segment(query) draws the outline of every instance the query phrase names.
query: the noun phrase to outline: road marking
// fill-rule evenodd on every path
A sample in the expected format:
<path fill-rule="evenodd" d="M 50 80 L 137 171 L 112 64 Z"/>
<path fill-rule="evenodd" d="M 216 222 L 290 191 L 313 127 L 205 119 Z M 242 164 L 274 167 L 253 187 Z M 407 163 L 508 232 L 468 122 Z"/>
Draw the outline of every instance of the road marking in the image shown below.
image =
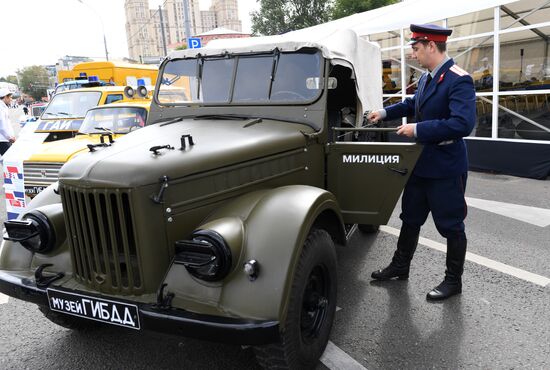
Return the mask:
<path fill-rule="evenodd" d="M 320 361 L 326 366 L 330 369 L 339 370 L 337 369 L 356 370 L 368 370 L 345 352 L 335 345 L 333 342 L 329 341 L 323 354 L 321 357 Z"/>
<path fill-rule="evenodd" d="M 8 303 L 9 298 L 10 297 L 1 293 L 0 294 L 0 305 L 3 304 Z"/>
<path fill-rule="evenodd" d="M 526 281 L 532 283 L 545 287 L 550 284 L 550 278 L 549 278 L 536 274 L 511 266 L 490 259 L 467 251 L 466 256 L 466 260 L 503 273 Z M 419 243 L 430 248 L 446 253 L 446 245 L 421 237 L 419 239 Z M 380 226 L 380 230 L 395 236 L 399 236 L 399 230 L 395 228 L 387 226 Z"/>
<path fill-rule="evenodd" d="M 546 227 L 550 225 L 550 210 L 548 209 L 526 206 L 521 205 L 488 200 L 466 197 L 467 204 L 472 207 L 487 211 L 541 227 Z"/>

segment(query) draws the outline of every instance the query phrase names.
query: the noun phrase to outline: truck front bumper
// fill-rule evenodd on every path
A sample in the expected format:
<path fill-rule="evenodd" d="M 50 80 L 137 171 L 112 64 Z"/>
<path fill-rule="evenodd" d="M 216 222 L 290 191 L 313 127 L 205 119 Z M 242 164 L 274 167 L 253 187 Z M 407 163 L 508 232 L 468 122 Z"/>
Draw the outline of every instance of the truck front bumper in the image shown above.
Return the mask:
<path fill-rule="evenodd" d="M 211 341 L 235 344 L 258 345 L 276 342 L 280 340 L 278 321 L 263 321 L 205 315 L 195 313 L 175 308 L 161 309 L 152 304 L 147 304 L 132 302 L 138 307 L 141 324 L 141 329 L 150 330 Z M 49 306 L 46 289 L 37 287 L 33 280 L 19 277 L 0 270 L 0 292 L 18 299 L 45 306 Z"/>

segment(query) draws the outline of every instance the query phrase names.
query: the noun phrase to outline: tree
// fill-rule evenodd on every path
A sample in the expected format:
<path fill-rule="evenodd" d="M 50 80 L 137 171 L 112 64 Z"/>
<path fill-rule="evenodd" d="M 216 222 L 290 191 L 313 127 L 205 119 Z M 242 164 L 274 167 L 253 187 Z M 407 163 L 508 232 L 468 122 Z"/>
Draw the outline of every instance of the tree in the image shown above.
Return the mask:
<path fill-rule="evenodd" d="M 9 75 L 5 77 L 0 77 L 0 82 L 6 82 L 14 84 L 16 84 L 17 86 L 18 82 L 17 77 L 14 75 Z"/>
<path fill-rule="evenodd" d="M 260 0 L 260 9 L 251 13 L 252 23 L 252 32 L 255 34 L 270 35 L 274 35 L 312 26 L 328 21 L 331 13 L 331 0 Z"/>
<path fill-rule="evenodd" d="M 335 1 L 331 16 L 331 19 L 336 19 L 351 15 L 357 13 L 363 12 L 395 3 L 400 0 L 335 0 Z"/>
<path fill-rule="evenodd" d="M 25 93 L 30 95 L 36 100 L 41 100 L 42 97 L 47 96 L 47 89 L 49 86 L 49 73 L 45 68 L 41 66 L 36 65 L 34 66 L 25 67 L 21 70 L 17 70 L 17 74 L 19 78 L 20 86 L 20 90 Z"/>

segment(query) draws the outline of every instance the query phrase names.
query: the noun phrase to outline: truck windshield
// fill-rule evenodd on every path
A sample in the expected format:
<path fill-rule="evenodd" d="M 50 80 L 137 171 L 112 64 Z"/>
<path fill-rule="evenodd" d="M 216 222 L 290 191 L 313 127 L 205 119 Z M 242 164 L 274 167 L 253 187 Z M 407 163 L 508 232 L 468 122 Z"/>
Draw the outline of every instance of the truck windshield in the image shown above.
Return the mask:
<path fill-rule="evenodd" d="M 113 107 L 109 108 L 105 108 L 93 109 L 88 112 L 79 130 L 80 133 L 91 134 L 101 134 L 110 131 L 117 134 L 125 134 L 144 126 L 146 121 L 147 113 L 146 108 L 128 107 Z"/>
<path fill-rule="evenodd" d="M 89 109 L 98 105 L 101 96 L 101 92 L 95 91 L 77 91 L 54 95 L 51 101 L 42 115 L 42 119 L 78 118 L 84 117 Z"/>
<path fill-rule="evenodd" d="M 321 82 L 322 60 L 319 52 L 298 52 L 296 53 L 278 53 L 255 55 L 250 56 L 212 57 L 196 59 L 181 59 L 168 62 L 165 66 L 157 98 L 160 104 L 186 104 L 190 103 L 219 104 L 262 104 L 283 103 L 298 104 L 310 101 L 317 97 L 323 87 Z"/>

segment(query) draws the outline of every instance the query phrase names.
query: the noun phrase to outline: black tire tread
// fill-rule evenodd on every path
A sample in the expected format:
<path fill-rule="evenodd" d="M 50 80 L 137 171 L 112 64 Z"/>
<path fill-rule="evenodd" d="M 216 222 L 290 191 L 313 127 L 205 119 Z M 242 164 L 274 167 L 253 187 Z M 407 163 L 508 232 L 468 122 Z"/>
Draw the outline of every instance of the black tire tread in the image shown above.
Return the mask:
<path fill-rule="evenodd" d="M 254 349 L 257 361 L 262 368 L 272 370 L 300 370 L 309 368 L 304 364 L 299 362 L 298 355 L 295 350 L 296 344 L 292 342 L 286 334 L 291 328 L 289 322 L 281 324 L 281 342 L 260 346 L 255 346 Z M 333 242 L 329 234 L 325 230 L 319 229 L 313 229 L 310 233 L 304 244 L 296 269 L 297 273 L 304 271 L 305 258 L 301 258 L 307 254 L 319 243 L 327 243 L 331 245 L 334 260 L 336 260 L 336 254 Z M 299 279 L 295 278 L 292 284 L 291 291 L 295 289 L 299 283 Z M 291 301 L 289 305 L 288 317 L 293 313 L 289 312 L 293 309 L 292 300 L 295 297 L 291 297 Z"/>

